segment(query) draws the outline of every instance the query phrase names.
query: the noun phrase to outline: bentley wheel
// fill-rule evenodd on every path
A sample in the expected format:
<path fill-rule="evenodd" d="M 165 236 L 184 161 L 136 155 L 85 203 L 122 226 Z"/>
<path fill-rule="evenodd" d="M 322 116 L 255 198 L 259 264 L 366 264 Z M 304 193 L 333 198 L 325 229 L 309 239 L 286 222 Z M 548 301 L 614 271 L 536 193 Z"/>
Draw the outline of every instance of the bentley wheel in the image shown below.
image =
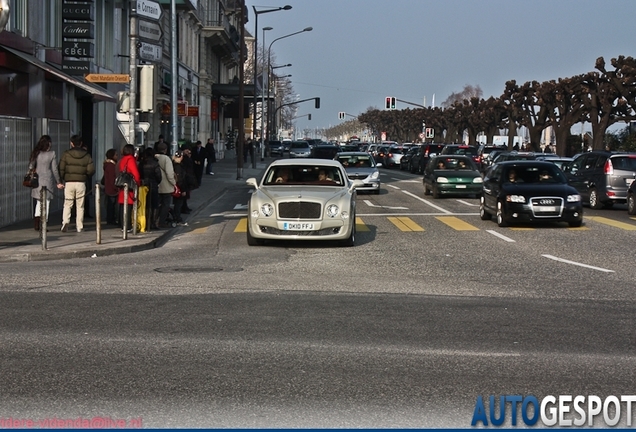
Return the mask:
<path fill-rule="evenodd" d="M 355 244 L 355 238 L 356 228 L 355 215 L 353 215 L 352 226 L 351 232 L 350 236 L 346 239 L 342 241 L 342 246 L 349 247 L 353 247 Z"/>
<path fill-rule="evenodd" d="M 251 234 L 249 226 L 248 225 L 247 232 L 247 242 L 249 246 L 259 246 L 264 244 L 264 242 L 263 240 L 254 238 Z"/>
<path fill-rule="evenodd" d="M 504 216 L 503 210 L 503 206 L 501 202 L 498 202 L 497 207 L 497 216 L 496 214 L 497 219 L 497 223 L 499 227 L 506 227 L 509 225 L 508 224 Z"/>
<path fill-rule="evenodd" d="M 636 198 L 633 194 L 629 194 L 627 200 L 627 202 L 628 214 L 632 215 L 636 215 Z"/>

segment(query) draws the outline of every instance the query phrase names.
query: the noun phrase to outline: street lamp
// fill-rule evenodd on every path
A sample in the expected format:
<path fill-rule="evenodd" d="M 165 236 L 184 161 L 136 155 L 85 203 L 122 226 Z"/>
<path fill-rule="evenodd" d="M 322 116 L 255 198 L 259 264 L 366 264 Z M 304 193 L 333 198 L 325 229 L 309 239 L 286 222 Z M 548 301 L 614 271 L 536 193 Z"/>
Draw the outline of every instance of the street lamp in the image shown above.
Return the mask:
<path fill-rule="evenodd" d="M 286 35 L 280 37 L 275 39 L 269 44 L 268 51 L 268 66 L 267 70 L 268 75 L 271 67 L 271 48 L 274 43 L 279 40 L 290 37 L 294 35 L 306 32 L 312 31 L 314 29 L 311 27 L 307 27 L 302 30 Z M 268 134 L 268 140 L 270 137 L 270 124 L 269 109 L 268 111 L 268 120 L 267 124 Z M 268 79 L 268 84 L 267 93 L 269 99 L 270 88 Z"/>
<path fill-rule="evenodd" d="M 292 5 L 286 5 L 282 7 L 273 8 L 269 9 L 257 10 L 256 6 L 253 7 L 255 18 L 254 44 L 253 55 L 253 75 L 254 97 L 254 116 L 256 112 L 257 100 L 256 88 L 257 68 L 257 59 L 258 39 L 257 41 L 258 33 L 258 16 L 261 14 L 279 11 L 282 10 L 288 10 L 292 9 Z M 253 125 L 253 136 L 256 132 L 256 123 L 254 120 Z M 261 88 L 261 92 L 264 90 Z M 261 135 L 263 132 L 261 129 Z"/>
<path fill-rule="evenodd" d="M 264 90 L 265 80 L 265 75 L 263 70 L 261 73 L 261 131 L 261 161 L 264 161 L 265 152 L 264 137 L 264 126 L 265 104 L 265 94 Z M 264 56 L 265 31 L 273 30 L 273 27 L 263 27 L 263 58 Z M 254 118 L 254 125 L 253 129 L 255 134 L 256 125 L 255 118 Z M 256 102 L 254 105 L 254 117 L 256 114 Z M 256 80 L 255 83 L 255 99 L 256 101 Z M 268 72 L 268 81 L 269 79 L 269 70 Z"/>

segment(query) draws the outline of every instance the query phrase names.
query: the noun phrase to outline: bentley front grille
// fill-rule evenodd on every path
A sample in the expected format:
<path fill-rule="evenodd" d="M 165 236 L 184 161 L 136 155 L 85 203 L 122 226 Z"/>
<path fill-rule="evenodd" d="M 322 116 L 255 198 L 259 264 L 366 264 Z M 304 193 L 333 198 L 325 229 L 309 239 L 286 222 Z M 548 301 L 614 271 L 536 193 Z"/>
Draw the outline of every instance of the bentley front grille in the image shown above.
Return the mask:
<path fill-rule="evenodd" d="M 287 219 L 319 219 L 321 216 L 321 206 L 319 203 L 298 201 L 300 202 L 285 202 L 279 203 L 278 207 L 279 217 Z"/>

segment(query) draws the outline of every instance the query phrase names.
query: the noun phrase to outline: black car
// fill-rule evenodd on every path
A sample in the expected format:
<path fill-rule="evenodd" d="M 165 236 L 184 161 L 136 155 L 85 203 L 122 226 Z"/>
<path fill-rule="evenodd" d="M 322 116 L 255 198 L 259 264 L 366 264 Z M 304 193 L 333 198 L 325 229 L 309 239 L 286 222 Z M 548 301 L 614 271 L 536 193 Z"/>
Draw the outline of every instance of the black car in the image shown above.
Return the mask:
<path fill-rule="evenodd" d="M 409 170 L 410 163 L 411 159 L 415 153 L 419 150 L 419 146 L 418 145 L 414 145 L 414 146 L 409 147 L 405 154 L 404 154 L 400 160 L 400 170 Z"/>
<path fill-rule="evenodd" d="M 508 161 L 521 160 L 536 160 L 536 154 L 532 152 L 505 151 L 497 154 L 492 163 L 495 164 L 502 162 Z"/>
<path fill-rule="evenodd" d="M 324 143 L 319 145 L 314 146 L 311 151 L 311 157 L 315 158 L 324 159 L 333 159 L 338 153 L 342 151 L 340 146 L 329 144 Z"/>
<path fill-rule="evenodd" d="M 560 169 L 551 162 L 539 161 L 509 161 L 496 164 L 488 170 L 483 180 L 483 190 L 480 202 L 480 216 L 482 220 L 489 220 L 495 214 L 498 226 L 503 227 L 515 222 L 566 222 L 572 227 L 581 227 L 583 219 L 583 210 L 581 197 L 577 190 L 568 184 L 566 177 Z"/>
<path fill-rule="evenodd" d="M 442 155 L 464 155 L 469 156 L 478 164 L 479 162 L 478 147 L 470 145 L 460 144 L 446 144 L 440 153 Z"/>
<path fill-rule="evenodd" d="M 597 209 L 605 207 L 610 207 L 615 203 L 623 203 L 627 202 L 628 189 L 636 178 L 636 153 L 601 151 L 593 151 L 578 155 L 574 160 L 562 168 L 570 184 L 578 190 L 582 197 L 584 203 L 588 203 L 591 208 Z"/>
<path fill-rule="evenodd" d="M 411 173 L 415 173 L 422 174 L 429 161 L 430 157 L 435 156 L 441 152 L 444 147 L 444 144 L 426 143 L 419 146 L 417 151 L 411 158 L 408 169 Z"/>
<path fill-rule="evenodd" d="M 283 156 L 284 151 L 284 147 L 281 141 L 275 141 L 271 140 L 273 141 L 268 141 L 268 147 L 270 156 L 276 155 L 281 156 Z"/>

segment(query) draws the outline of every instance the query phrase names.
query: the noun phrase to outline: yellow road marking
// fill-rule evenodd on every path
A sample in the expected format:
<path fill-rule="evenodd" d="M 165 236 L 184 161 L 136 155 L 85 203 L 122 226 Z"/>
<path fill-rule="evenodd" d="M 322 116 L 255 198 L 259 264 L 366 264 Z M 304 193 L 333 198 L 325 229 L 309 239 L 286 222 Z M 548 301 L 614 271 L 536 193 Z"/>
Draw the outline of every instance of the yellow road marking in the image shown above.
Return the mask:
<path fill-rule="evenodd" d="M 529 227 L 510 227 L 510 230 L 517 231 L 531 231 L 535 230 L 535 228 Z"/>
<path fill-rule="evenodd" d="M 241 218 L 238 223 L 234 231 L 236 233 L 242 232 L 243 233 L 247 232 L 247 218 Z"/>
<path fill-rule="evenodd" d="M 421 232 L 425 230 L 409 218 L 407 217 L 388 217 L 388 220 L 393 223 L 396 227 L 402 231 L 407 232 Z"/>
<path fill-rule="evenodd" d="M 582 227 L 569 227 L 568 230 L 575 231 L 582 231 L 589 230 L 589 228 L 584 226 L 580 226 Z"/>
<path fill-rule="evenodd" d="M 370 230 L 369 228 L 363 221 L 360 217 L 356 217 L 356 222 L 355 220 L 356 226 L 356 231 L 361 232 L 369 232 Z"/>
<path fill-rule="evenodd" d="M 625 230 L 636 231 L 636 225 L 629 224 L 603 217 L 589 216 L 585 218 L 593 221 Z"/>
<path fill-rule="evenodd" d="M 201 234 L 206 232 L 207 231 L 207 227 L 201 227 L 203 228 L 198 228 L 192 231 L 192 233 L 197 234 Z"/>
<path fill-rule="evenodd" d="M 478 228 L 456 217 L 450 216 L 436 217 L 439 220 L 450 227 L 458 231 L 478 231 Z"/>

